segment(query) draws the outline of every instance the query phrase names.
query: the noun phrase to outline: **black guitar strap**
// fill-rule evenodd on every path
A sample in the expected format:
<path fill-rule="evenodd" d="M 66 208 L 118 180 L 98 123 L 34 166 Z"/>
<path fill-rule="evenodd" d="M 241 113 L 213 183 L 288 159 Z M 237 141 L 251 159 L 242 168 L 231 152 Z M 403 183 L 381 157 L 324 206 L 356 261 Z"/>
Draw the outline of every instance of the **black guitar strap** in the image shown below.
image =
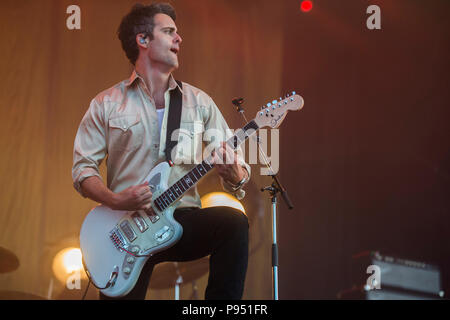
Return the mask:
<path fill-rule="evenodd" d="M 168 120 L 166 134 L 166 146 L 165 150 L 166 160 L 170 163 L 172 161 L 171 156 L 172 149 L 175 147 L 178 141 L 178 134 L 174 137 L 173 141 L 171 138 L 174 131 L 180 128 L 181 115 L 182 111 L 182 95 L 181 91 L 176 88 L 176 89 L 170 91 L 170 101 L 168 115 Z M 177 80 L 176 81 L 181 89 L 182 87 L 182 82 Z"/>

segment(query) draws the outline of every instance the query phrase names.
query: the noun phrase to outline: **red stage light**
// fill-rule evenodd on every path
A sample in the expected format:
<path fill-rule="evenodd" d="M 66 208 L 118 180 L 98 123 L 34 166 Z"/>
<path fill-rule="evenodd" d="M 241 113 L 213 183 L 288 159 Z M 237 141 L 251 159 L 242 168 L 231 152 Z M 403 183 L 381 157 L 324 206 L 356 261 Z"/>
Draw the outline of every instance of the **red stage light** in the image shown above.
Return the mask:
<path fill-rule="evenodd" d="M 301 4 L 301 10 L 304 12 L 309 12 L 312 8 L 313 6 L 312 1 L 302 1 Z"/>

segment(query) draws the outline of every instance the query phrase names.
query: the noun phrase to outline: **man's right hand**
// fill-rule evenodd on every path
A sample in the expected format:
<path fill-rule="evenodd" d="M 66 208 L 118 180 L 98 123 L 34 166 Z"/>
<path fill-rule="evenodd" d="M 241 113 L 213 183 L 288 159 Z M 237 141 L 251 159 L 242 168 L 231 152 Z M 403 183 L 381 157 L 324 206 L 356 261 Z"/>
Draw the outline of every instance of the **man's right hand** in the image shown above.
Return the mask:
<path fill-rule="evenodd" d="M 120 192 L 114 194 L 112 201 L 110 205 L 111 209 L 116 210 L 125 210 L 129 211 L 138 210 L 143 210 L 148 211 L 151 207 L 152 193 L 148 184 L 148 182 L 135 186 L 131 186 Z"/>

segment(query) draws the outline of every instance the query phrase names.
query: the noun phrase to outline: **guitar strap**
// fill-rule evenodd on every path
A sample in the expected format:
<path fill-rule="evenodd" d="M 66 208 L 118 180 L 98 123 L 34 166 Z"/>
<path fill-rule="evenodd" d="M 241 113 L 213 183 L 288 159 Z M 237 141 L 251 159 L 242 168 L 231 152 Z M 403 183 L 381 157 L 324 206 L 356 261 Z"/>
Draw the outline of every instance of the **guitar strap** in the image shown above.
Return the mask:
<path fill-rule="evenodd" d="M 178 141 L 178 135 L 177 133 L 173 140 L 171 138 L 174 131 L 180 128 L 180 124 L 182 109 L 182 95 L 181 91 L 176 88 L 176 89 L 170 91 L 170 99 L 168 115 L 168 120 L 166 134 L 166 146 L 165 151 L 166 159 L 169 163 L 172 161 L 171 156 L 172 149 L 175 147 Z M 182 82 L 177 80 L 176 81 L 181 89 L 182 87 Z"/>

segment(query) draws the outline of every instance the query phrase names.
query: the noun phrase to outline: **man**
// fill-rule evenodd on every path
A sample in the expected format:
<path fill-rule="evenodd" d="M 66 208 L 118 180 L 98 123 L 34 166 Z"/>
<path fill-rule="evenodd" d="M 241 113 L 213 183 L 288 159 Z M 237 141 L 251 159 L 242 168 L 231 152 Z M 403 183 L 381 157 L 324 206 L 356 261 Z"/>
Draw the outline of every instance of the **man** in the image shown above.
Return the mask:
<path fill-rule="evenodd" d="M 245 195 L 242 187 L 249 179 L 250 167 L 242 160 L 241 153 L 237 154 L 224 142 L 228 126 L 213 100 L 204 92 L 186 83 L 179 84 L 172 78 L 172 72 L 178 68 L 178 54 L 182 40 L 177 32 L 175 11 L 169 4 L 137 5 L 123 19 L 118 30 L 118 35 L 128 59 L 135 67 L 131 77 L 104 91 L 94 98 L 79 127 L 75 141 L 72 174 L 75 187 L 82 195 L 116 210 L 152 210 L 150 205 L 152 194 L 148 185 L 143 180 L 154 166 L 165 159 L 166 133 L 171 90 L 179 90 L 182 95 L 182 109 L 180 127 L 181 133 L 174 153 L 176 165 L 172 169 L 169 180 L 169 185 L 179 179 L 194 166 L 188 162 L 190 146 L 198 132 L 205 132 L 204 139 L 213 141 L 214 147 L 218 147 L 213 160 L 225 190 L 232 192 L 240 199 Z M 174 246 L 150 258 L 146 264 L 136 285 L 123 299 L 144 299 L 154 265 L 163 261 L 188 261 L 210 255 L 210 270 L 205 299 L 242 299 L 248 256 L 248 222 L 245 215 L 231 208 L 221 207 L 202 209 L 197 189 L 192 187 L 180 200 L 181 204 L 174 214 L 175 219 L 183 226 L 183 236 Z M 99 164 L 108 155 L 106 187 L 99 174 Z M 222 136 L 206 137 L 208 132 L 222 132 Z M 100 293 L 101 300 L 110 298 Z"/>

